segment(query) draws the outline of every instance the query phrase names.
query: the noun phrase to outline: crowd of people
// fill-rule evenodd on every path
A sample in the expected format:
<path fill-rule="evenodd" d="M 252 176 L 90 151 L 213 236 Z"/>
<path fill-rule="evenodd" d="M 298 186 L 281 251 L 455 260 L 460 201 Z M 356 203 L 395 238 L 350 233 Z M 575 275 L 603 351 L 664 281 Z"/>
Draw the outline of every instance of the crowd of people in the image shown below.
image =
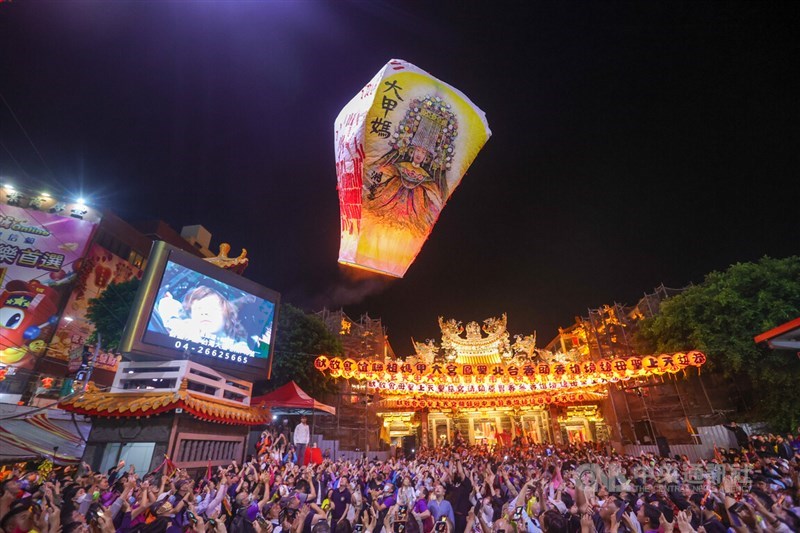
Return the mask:
<path fill-rule="evenodd" d="M 456 445 L 421 450 L 413 457 L 381 461 L 363 456 L 360 460 L 330 459 L 306 465 L 290 454 L 271 454 L 272 447 L 261 444 L 242 465 L 233 460 L 229 465 L 189 472 L 164 463 L 157 471 L 140 473 L 123 461 L 107 472 L 95 472 L 85 463 L 77 467 L 15 469 L 3 480 L 0 498 L 0 527 L 4 533 L 331 533 L 542 533 L 652 533 L 689 532 L 786 533 L 800 529 L 800 436 L 755 436 L 743 447 L 721 450 L 707 461 L 692 462 L 685 456 L 664 457 L 653 454 L 623 455 L 601 444 L 484 446 Z"/>

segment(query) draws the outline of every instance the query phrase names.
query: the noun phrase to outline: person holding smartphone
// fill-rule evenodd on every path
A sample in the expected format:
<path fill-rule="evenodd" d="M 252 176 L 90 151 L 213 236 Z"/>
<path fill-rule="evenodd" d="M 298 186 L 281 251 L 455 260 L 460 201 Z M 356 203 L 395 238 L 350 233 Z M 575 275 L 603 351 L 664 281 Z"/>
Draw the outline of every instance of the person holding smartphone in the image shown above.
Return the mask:
<path fill-rule="evenodd" d="M 444 498 L 445 494 L 445 487 L 441 482 L 437 482 L 434 488 L 434 498 L 428 502 L 428 508 L 432 514 L 435 521 L 438 522 L 444 517 L 450 522 L 451 528 L 455 523 L 455 515 L 451 503 Z"/>
<path fill-rule="evenodd" d="M 411 512 L 412 518 L 416 520 L 420 525 L 420 530 L 423 533 L 431 533 L 434 527 L 434 519 L 428 507 L 429 492 L 426 487 L 422 486 L 417 492 L 417 498 L 412 508 Z"/>

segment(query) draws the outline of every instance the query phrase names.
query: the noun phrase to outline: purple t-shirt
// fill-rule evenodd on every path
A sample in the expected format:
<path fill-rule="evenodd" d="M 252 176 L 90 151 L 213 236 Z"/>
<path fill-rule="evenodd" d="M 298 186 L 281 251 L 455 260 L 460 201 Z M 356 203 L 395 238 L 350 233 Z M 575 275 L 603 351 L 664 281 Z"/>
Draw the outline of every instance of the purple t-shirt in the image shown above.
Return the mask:
<path fill-rule="evenodd" d="M 413 512 L 416 513 L 421 514 L 428 510 L 427 502 L 421 498 L 414 503 Z M 430 531 L 433 527 L 433 518 L 431 514 L 428 517 L 422 520 L 423 528 L 424 532 Z"/>
<path fill-rule="evenodd" d="M 422 513 L 423 513 L 428 510 L 427 504 L 424 499 L 418 499 L 415 503 L 413 508 L 413 512 L 421 514 Z"/>
<path fill-rule="evenodd" d="M 384 505 L 385 505 L 387 509 L 391 507 L 396 504 L 396 498 L 394 494 L 391 494 L 387 496 L 386 495 L 379 497 L 378 502 L 379 504 Z"/>

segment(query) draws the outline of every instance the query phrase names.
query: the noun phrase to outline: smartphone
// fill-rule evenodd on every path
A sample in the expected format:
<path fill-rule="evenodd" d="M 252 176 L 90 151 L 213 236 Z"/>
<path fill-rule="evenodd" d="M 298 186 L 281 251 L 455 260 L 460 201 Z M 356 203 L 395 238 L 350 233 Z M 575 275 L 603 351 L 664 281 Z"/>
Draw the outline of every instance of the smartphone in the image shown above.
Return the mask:
<path fill-rule="evenodd" d="M 362 524 L 355 524 L 354 529 L 355 533 L 363 533 L 364 527 L 364 525 Z"/>
<path fill-rule="evenodd" d="M 443 520 L 441 520 L 435 524 L 435 531 L 441 533 L 446 531 L 446 518 Z"/>
<path fill-rule="evenodd" d="M 741 502 L 734 502 L 727 510 L 733 513 L 739 513 L 744 509 L 747 507 Z"/>
<path fill-rule="evenodd" d="M 393 532 L 396 533 L 405 533 L 406 529 L 406 523 L 397 521 L 395 521 L 393 525 Z"/>
<path fill-rule="evenodd" d="M 403 505 L 401 507 L 400 505 L 397 515 L 397 521 L 404 522 L 407 520 L 407 516 L 408 510 L 407 506 Z"/>
<path fill-rule="evenodd" d="M 192 523 L 195 524 L 197 523 L 197 519 L 193 512 L 191 511 L 187 511 L 187 516 Z"/>
<path fill-rule="evenodd" d="M 617 522 L 621 521 L 624 514 L 628 505 L 627 502 L 623 501 L 619 506 L 619 508 L 616 514 Z"/>
<path fill-rule="evenodd" d="M 267 525 L 267 521 L 260 513 L 256 518 L 258 522 L 262 527 L 266 527 Z"/>
<path fill-rule="evenodd" d="M 517 521 L 521 519 L 522 517 L 522 513 L 523 507 L 521 506 L 517 506 L 512 516 L 512 520 Z"/>

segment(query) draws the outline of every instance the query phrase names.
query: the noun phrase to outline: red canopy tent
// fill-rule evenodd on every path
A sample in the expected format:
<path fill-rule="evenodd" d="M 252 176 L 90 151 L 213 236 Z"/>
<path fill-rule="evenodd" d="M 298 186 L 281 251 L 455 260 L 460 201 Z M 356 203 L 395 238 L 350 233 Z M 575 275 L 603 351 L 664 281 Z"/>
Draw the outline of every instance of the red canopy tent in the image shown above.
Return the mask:
<path fill-rule="evenodd" d="M 294 381 L 290 382 L 267 394 L 251 398 L 250 405 L 256 407 L 260 405 L 264 405 L 269 408 L 271 412 L 276 413 L 296 414 L 307 413 L 315 414 L 317 410 L 334 415 L 337 413 L 335 407 L 329 406 L 314 399 L 299 387 Z"/>

